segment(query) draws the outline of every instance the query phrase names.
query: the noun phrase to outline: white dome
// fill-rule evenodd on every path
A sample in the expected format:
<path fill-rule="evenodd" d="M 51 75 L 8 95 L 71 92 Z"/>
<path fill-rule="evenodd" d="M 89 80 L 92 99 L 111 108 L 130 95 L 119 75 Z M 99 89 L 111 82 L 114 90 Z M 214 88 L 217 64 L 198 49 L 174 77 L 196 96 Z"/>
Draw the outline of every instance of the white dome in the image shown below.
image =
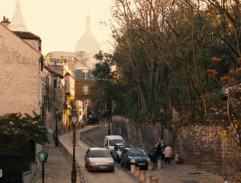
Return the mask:
<path fill-rule="evenodd" d="M 92 33 L 91 34 L 90 25 L 90 19 L 89 14 L 86 19 L 86 32 L 84 34 L 78 41 L 75 48 L 75 52 L 82 51 L 83 51 L 89 55 L 93 55 L 98 53 L 100 51 L 100 47 L 96 39 Z"/>

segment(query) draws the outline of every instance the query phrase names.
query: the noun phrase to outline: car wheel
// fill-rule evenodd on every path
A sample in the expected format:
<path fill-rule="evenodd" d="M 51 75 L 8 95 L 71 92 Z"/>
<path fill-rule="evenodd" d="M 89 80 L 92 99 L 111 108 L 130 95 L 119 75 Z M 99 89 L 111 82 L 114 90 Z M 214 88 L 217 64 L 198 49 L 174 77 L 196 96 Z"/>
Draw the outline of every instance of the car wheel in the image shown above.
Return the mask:
<path fill-rule="evenodd" d="M 114 172 L 115 168 L 113 167 L 111 170 L 111 172 Z"/>
<path fill-rule="evenodd" d="M 129 171 L 131 166 L 131 165 L 127 163 L 126 162 L 126 167 Z"/>

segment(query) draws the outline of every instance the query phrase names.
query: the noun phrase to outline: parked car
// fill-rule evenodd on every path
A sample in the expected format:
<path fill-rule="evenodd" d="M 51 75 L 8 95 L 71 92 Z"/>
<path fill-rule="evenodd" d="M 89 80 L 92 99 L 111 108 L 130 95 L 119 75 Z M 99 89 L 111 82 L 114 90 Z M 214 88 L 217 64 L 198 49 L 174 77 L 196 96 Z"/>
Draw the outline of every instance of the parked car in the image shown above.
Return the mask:
<path fill-rule="evenodd" d="M 156 148 L 152 147 L 152 149 L 151 147 L 148 153 L 148 156 L 152 162 L 156 163 L 157 161 L 157 152 Z"/>
<path fill-rule="evenodd" d="M 98 124 L 99 122 L 98 118 L 94 117 L 89 118 L 87 120 L 87 124 L 89 125 L 94 124 Z"/>
<path fill-rule="evenodd" d="M 112 155 L 113 159 L 119 163 L 120 163 L 121 158 L 121 154 L 123 150 L 123 149 L 127 148 L 131 148 L 134 147 L 130 144 L 117 144 L 114 146 L 114 150 L 112 151 Z"/>
<path fill-rule="evenodd" d="M 118 143 L 120 144 L 124 144 L 125 142 L 122 136 L 118 135 L 107 135 L 109 136 L 105 136 L 104 141 L 104 147 L 108 149 L 112 156 L 112 151 L 114 150 L 114 146 Z"/>
<path fill-rule="evenodd" d="M 114 161 L 108 150 L 105 148 L 96 147 L 92 147 L 88 149 L 85 155 L 85 166 L 88 170 L 89 171 L 110 171 L 114 172 L 115 164 L 114 166 Z"/>
<path fill-rule="evenodd" d="M 144 169 L 147 170 L 148 168 L 148 163 L 151 161 L 144 150 L 140 148 L 127 148 L 123 150 L 122 153 L 121 158 L 122 156 L 120 163 L 122 167 L 127 167 L 129 170 L 131 165 L 135 165 L 136 167 L 140 167 L 140 169 Z"/>

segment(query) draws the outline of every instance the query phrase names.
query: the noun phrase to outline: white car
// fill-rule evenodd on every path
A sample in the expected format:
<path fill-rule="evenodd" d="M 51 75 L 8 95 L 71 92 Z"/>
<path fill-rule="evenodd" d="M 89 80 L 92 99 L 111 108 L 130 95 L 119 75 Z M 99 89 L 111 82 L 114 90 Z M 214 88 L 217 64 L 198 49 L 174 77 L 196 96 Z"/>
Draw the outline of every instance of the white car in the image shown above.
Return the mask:
<path fill-rule="evenodd" d="M 111 154 L 112 156 L 112 151 L 114 150 L 114 146 L 117 144 L 124 144 L 125 142 L 122 136 L 118 135 L 107 135 L 109 136 L 105 136 L 104 141 L 104 147 L 108 149 L 108 150 Z"/>
<path fill-rule="evenodd" d="M 115 164 L 114 166 L 114 161 L 108 150 L 106 148 L 94 147 L 93 147 L 88 149 L 85 155 L 85 166 L 88 170 L 89 171 L 110 171 L 114 172 Z"/>

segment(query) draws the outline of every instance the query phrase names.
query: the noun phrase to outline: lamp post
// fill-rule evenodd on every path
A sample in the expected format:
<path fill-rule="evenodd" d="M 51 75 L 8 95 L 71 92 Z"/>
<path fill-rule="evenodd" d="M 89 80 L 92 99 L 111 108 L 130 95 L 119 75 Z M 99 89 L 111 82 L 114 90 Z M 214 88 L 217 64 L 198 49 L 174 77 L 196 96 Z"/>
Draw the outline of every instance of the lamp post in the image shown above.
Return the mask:
<path fill-rule="evenodd" d="M 163 117 L 164 109 L 162 108 L 160 109 L 161 119 L 161 140 L 163 140 L 164 136 L 163 132 L 164 133 L 163 125 L 164 127 L 164 121 Z"/>
<path fill-rule="evenodd" d="M 73 130 L 73 159 L 72 166 L 71 177 L 72 183 L 76 183 L 76 174 L 75 159 L 75 149 L 76 141 L 75 137 L 76 139 L 75 129 L 75 125 L 77 121 L 78 117 L 77 112 L 75 110 L 72 112 L 72 116 Z"/>
<path fill-rule="evenodd" d="M 111 133 L 111 126 L 110 128 L 112 121 L 112 100 L 111 98 L 110 107 L 110 112 L 109 110 L 110 114 L 109 112 L 110 118 L 108 121 L 109 121 L 108 126 L 108 135 L 112 134 Z"/>
<path fill-rule="evenodd" d="M 55 108 L 55 120 L 56 118 L 55 125 L 55 147 L 58 147 L 58 110 L 59 109 Z"/>

